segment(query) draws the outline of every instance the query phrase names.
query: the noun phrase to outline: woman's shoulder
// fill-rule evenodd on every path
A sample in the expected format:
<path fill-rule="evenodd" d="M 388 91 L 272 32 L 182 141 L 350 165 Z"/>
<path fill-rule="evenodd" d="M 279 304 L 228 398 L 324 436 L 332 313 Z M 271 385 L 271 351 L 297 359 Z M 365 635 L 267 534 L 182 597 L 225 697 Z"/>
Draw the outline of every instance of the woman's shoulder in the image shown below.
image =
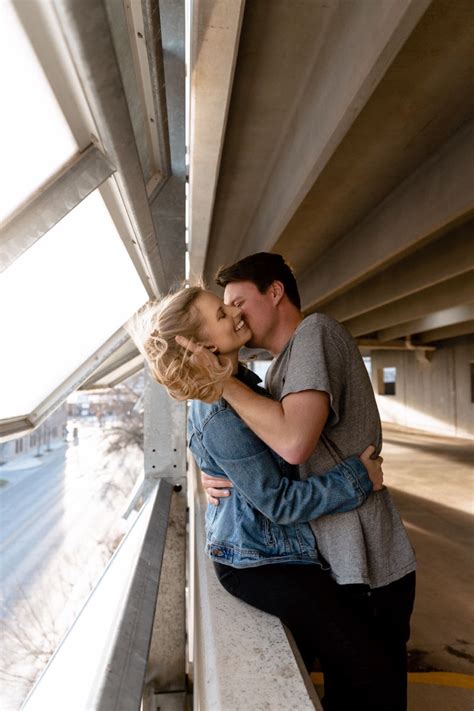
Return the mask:
<path fill-rule="evenodd" d="M 201 432 L 209 421 L 220 413 L 229 409 L 228 405 L 222 398 L 211 403 L 207 403 L 199 400 L 192 400 L 190 405 L 189 420 L 192 426 Z"/>

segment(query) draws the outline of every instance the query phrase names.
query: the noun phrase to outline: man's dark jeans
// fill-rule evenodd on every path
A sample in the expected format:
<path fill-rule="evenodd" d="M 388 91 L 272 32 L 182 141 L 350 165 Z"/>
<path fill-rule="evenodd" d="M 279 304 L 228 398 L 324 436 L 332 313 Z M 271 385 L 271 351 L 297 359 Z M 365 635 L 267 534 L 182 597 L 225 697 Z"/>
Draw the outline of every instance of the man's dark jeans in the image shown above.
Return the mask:
<path fill-rule="evenodd" d="M 315 658 L 319 657 L 325 678 L 325 693 L 323 704 L 325 711 L 404 711 L 406 707 L 406 645 L 409 635 L 409 622 L 414 600 L 415 574 L 411 573 L 403 578 L 385 587 L 372 590 L 363 585 L 339 586 L 319 566 L 305 565 L 272 564 L 253 568 L 238 569 L 215 563 L 218 578 L 227 591 L 255 607 L 279 617 L 291 630 L 308 670 L 312 669 Z"/>

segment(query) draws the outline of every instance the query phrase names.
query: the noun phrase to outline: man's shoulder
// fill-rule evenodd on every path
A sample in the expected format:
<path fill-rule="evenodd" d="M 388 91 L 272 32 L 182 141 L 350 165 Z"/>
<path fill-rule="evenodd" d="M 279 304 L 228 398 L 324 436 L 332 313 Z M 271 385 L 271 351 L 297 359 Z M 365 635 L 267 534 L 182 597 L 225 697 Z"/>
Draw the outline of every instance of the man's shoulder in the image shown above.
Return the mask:
<path fill-rule="evenodd" d="M 305 317 L 298 326 L 294 334 L 294 339 L 299 335 L 305 336 L 327 334 L 328 336 L 333 335 L 345 340 L 351 337 L 345 327 L 339 322 L 333 318 L 323 313 L 316 312 Z"/>

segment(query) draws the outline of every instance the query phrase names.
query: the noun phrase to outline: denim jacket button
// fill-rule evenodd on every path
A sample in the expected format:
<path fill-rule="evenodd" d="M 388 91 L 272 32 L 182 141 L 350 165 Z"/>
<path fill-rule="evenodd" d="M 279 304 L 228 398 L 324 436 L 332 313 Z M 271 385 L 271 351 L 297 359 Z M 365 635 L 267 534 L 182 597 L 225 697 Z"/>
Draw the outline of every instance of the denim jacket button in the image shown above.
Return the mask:
<path fill-rule="evenodd" d="M 224 554 L 224 552 L 219 548 L 213 548 L 211 551 L 212 554 L 218 556 L 223 556 Z"/>

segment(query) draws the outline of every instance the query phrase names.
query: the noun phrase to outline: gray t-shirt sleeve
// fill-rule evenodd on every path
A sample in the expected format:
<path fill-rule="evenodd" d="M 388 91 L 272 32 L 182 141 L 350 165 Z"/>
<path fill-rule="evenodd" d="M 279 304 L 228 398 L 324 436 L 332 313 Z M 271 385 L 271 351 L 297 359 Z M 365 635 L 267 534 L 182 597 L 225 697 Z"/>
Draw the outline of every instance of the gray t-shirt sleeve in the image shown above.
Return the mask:
<path fill-rule="evenodd" d="M 323 318 L 313 318 L 309 317 L 302 322 L 295 334 L 292 345 L 285 379 L 280 396 L 280 400 L 289 394 L 306 390 L 318 390 L 328 393 L 330 400 L 330 414 L 328 420 L 328 425 L 333 426 L 339 421 L 340 415 L 339 410 L 344 382 L 344 374 L 348 366 L 348 357 L 346 345 L 334 326 L 334 322 L 328 322 Z"/>

